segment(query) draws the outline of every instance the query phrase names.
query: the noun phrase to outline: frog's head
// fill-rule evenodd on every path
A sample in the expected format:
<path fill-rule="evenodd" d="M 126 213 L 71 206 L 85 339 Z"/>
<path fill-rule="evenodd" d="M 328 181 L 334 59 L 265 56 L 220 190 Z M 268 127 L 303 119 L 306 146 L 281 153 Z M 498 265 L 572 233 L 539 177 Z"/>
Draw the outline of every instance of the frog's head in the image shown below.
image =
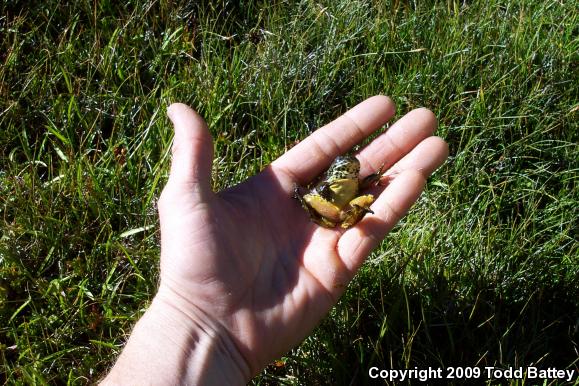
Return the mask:
<path fill-rule="evenodd" d="M 360 163 L 357 158 L 351 155 L 343 155 L 336 158 L 327 171 L 325 181 L 329 183 L 332 183 L 338 180 L 358 180 L 359 173 L 360 169 Z"/>

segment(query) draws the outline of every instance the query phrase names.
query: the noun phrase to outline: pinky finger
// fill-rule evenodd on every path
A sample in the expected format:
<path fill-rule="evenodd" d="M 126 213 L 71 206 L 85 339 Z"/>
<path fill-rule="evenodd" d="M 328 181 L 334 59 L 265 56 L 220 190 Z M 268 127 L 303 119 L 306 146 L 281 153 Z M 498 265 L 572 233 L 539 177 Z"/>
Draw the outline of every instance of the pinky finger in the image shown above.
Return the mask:
<path fill-rule="evenodd" d="M 380 195 L 372 206 L 373 215 L 368 215 L 354 227 L 344 232 L 338 243 L 338 254 L 352 277 L 372 250 L 383 240 L 385 236 L 398 222 L 404 216 L 421 194 L 425 184 L 425 176 L 421 173 L 412 169 L 401 172 Z"/>

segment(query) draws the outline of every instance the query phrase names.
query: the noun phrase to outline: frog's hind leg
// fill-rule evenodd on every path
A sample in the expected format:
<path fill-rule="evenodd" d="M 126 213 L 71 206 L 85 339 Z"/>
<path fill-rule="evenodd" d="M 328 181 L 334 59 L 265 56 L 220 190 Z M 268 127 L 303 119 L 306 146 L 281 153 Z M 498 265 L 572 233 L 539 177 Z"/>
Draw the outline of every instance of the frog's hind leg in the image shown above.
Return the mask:
<path fill-rule="evenodd" d="M 349 204 L 350 208 L 346 213 L 345 211 L 344 219 L 341 224 L 341 228 L 347 229 L 355 225 L 368 213 L 374 213 L 370 207 L 370 206 L 374 201 L 374 196 L 369 194 L 354 198 Z"/>
<path fill-rule="evenodd" d="M 334 228 L 337 224 L 321 216 L 314 210 L 310 206 L 303 197 L 300 187 L 296 184 L 294 184 L 294 195 L 293 197 L 299 201 L 301 205 L 308 214 L 310 218 L 310 220 L 317 224 L 326 228 Z"/>

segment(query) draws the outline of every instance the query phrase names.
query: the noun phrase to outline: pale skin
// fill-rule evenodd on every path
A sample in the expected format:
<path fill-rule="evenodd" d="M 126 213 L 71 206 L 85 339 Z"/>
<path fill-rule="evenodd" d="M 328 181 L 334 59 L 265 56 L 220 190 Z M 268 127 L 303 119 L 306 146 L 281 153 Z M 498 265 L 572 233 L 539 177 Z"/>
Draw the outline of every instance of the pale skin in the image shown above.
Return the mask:
<path fill-rule="evenodd" d="M 222 192 L 213 193 L 210 181 L 213 157 L 211 136 L 203 119 L 185 104 L 172 104 L 167 111 L 175 132 L 170 176 L 158 202 L 161 228 L 161 277 L 159 289 L 150 307 L 136 325 L 124 349 L 103 384 L 166 384 L 243 385 L 271 362 L 299 344 L 313 329 L 337 301 L 366 258 L 419 197 L 428 176 L 443 163 L 449 153 L 446 143 L 434 135 L 437 120 L 428 109 L 417 109 L 408 113 L 356 154 L 361 163 L 361 176 L 369 175 L 384 165 L 384 185 L 378 189 L 378 197 L 371 207 L 374 213 L 367 215 L 352 229 L 325 229 L 311 222 L 297 200 L 292 199 L 294 184 L 305 185 L 325 170 L 336 156 L 346 153 L 355 145 L 385 125 L 394 115 L 395 106 L 387 96 L 375 96 L 359 104 L 334 121 L 319 129 L 268 166 L 264 171 L 241 184 Z"/>

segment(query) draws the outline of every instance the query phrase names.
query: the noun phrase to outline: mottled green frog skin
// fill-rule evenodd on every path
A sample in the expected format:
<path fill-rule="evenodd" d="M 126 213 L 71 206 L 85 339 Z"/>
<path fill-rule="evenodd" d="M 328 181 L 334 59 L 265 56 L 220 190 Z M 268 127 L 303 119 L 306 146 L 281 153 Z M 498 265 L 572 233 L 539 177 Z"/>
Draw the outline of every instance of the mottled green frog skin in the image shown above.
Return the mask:
<path fill-rule="evenodd" d="M 353 156 L 349 155 L 345 155 L 343 156 L 338 156 L 333 162 L 326 172 L 325 177 L 323 182 L 331 183 L 339 180 L 348 179 L 359 179 L 360 165 L 358 159 Z"/>
<path fill-rule="evenodd" d="M 312 188 L 304 194 L 300 194 L 300 188 L 296 186 L 295 195 L 300 201 L 305 210 L 309 213 L 311 219 L 319 225 L 329 228 L 339 225 L 343 228 L 349 228 L 361 220 L 366 213 L 373 213 L 369 207 L 375 199 L 372 195 L 359 195 L 361 186 L 379 180 L 379 174 L 374 174 L 361 181 L 359 180 L 360 162 L 353 155 L 344 155 L 336 158 L 326 172 L 322 179 Z"/>

